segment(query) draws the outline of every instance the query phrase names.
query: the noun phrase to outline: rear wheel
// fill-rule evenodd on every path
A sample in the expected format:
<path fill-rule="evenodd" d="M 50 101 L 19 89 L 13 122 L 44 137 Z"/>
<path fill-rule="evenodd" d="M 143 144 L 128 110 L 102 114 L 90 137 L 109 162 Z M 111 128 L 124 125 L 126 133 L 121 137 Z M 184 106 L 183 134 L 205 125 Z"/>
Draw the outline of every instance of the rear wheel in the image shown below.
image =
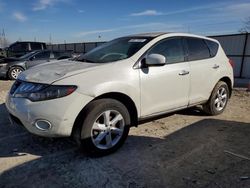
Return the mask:
<path fill-rule="evenodd" d="M 78 125 L 78 129 L 74 130 L 74 136 L 77 142 L 83 150 L 92 156 L 101 156 L 109 154 L 115 151 L 123 144 L 127 137 L 129 132 L 130 126 L 130 118 L 129 113 L 126 107 L 120 102 L 116 100 L 112 99 L 100 99 L 90 103 L 87 107 L 85 111 L 82 115 L 84 115 L 84 120 Z"/>
<path fill-rule="evenodd" d="M 24 71 L 24 69 L 20 67 L 11 67 L 9 71 L 8 70 L 8 75 L 9 79 L 14 80 L 16 80 L 19 74 Z"/>
<path fill-rule="evenodd" d="M 216 115 L 220 114 L 225 110 L 229 97 L 229 90 L 228 86 L 225 82 L 221 81 L 219 81 L 216 85 L 212 92 L 212 93 L 208 102 L 204 105 L 203 106 L 204 111 L 208 114 L 211 115 Z"/>

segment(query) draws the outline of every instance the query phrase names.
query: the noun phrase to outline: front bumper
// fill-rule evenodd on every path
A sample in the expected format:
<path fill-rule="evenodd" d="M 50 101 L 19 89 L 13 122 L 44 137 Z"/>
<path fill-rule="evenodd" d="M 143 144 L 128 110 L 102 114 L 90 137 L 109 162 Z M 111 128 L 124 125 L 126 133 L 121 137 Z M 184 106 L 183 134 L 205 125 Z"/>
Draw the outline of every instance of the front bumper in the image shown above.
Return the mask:
<path fill-rule="evenodd" d="M 7 109 L 12 116 L 16 117 L 25 128 L 30 132 L 37 135 L 47 137 L 66 137 L 71 135 L 72 129 L 76 118 L 80 112 L 93 98 L 79 93 L 76 91 L 68 96 L 56 99 L 44 101 L 36 102 L 31 102 L 30 100 L 23 98 L 15 98 L 8 94 L 6 101 L 6 105 Z M 47 130 L 41 130 L 36 127 L 34 123 L 38 120 L 45 120 L 51 123 L 51 128 Z"/>
<path fill-rule="evenodd" d="M 0 77 L 4 77 L 5 78 L 7 74 L 8 71 L 7 66 L 4 65 L 4 66 L 0 64 Z"/>

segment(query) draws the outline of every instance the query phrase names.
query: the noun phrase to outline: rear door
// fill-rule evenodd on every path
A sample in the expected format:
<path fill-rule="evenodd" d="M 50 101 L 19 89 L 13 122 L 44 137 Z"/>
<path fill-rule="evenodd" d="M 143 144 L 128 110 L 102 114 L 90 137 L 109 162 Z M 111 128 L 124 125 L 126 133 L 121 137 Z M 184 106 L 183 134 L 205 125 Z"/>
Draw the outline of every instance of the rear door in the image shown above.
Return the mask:
<path fill-rule="evenodd" d="M 211 57 L 211 53 L 210 52 L 207 44 L 204 39 L 200 38 L 185 37 L 186 47 L 188 54 L 188 59 L 190 67 L 190 98 L 189 103 L 192 104 L 198 103 L 207 100 L 209 97 L 211 92 L 217 81 L 217 71 L 219 71 L 219 67 L 216 63 L 216 59 Z"/>
<path fill-rule="evenodd" d="M 189 80 L 189 67 L 188 62 L 185 62 L 185 59 L 183 46 L 183 42 L 182 38 L 178 38 L 174 38 L 166 39 L 160 42 L 153 47 L 149 50 L 146 56 L 152 54 L 160 54 L 166 57 L 167 60 L 165 65 L 161 66 L 151 66 L 144 68 L 140 69 L 141 91 L 141 116 L 146 116 L 168 111 L 174 109 L 188 106 Z"/>

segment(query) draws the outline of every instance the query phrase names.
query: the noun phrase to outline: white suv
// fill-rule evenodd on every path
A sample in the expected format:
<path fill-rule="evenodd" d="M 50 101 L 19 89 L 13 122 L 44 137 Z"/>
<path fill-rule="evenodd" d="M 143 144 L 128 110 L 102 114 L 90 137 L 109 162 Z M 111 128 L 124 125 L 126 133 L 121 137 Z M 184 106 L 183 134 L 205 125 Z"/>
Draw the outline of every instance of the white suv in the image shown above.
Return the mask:
<path fill-rule="evenodd" d="M 150 33 L 124 37 L 113 40 L 73 60 L 64 60 L 35 67 L 23 72 L 13 85 L 7 98 L 6 103 L 11 119 L 25 126 L 30 132 L 40 136 L 51 137 L 73 136 L 83 149 L 93 155 L 105 155 L 118 149 L 124 142 L 131 126 L 137 126 L 140 120 L 197 105 L 202 104 L 206 113 L 216 115 L 223 112 L 231 94 L 233 83 L 233 70 L 229 60 L 217 40 L 189 34 L 175 33 Z"/>

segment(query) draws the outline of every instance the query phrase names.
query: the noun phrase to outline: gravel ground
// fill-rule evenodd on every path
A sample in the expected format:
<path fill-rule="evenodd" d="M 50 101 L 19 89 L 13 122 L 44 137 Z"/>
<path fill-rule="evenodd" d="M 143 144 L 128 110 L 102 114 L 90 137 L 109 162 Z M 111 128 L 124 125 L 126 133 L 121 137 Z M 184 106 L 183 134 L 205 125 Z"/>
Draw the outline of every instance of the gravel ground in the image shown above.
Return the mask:
<path fill-rule="evenodd" d="M 114 154 L 100 158 L 89 158 L 79 151 L 73 142 L 67 138 L 55 139 L 41 138 L 30 134 L 20 126 L 10 125 L 4 103 L 6 95 L 12 81 L 0 81 L 0 187 L 115 187 L 155 187 L 224 187 L 250 187 L 250 92 L 235 90 L 226 110 L 221 116 L 207 116 L 198 108 L 194 108 L 167 115 L 160 119 L 145 123 L 136 128 L 132 128 L 129 136 L 123 147 Z"/>

